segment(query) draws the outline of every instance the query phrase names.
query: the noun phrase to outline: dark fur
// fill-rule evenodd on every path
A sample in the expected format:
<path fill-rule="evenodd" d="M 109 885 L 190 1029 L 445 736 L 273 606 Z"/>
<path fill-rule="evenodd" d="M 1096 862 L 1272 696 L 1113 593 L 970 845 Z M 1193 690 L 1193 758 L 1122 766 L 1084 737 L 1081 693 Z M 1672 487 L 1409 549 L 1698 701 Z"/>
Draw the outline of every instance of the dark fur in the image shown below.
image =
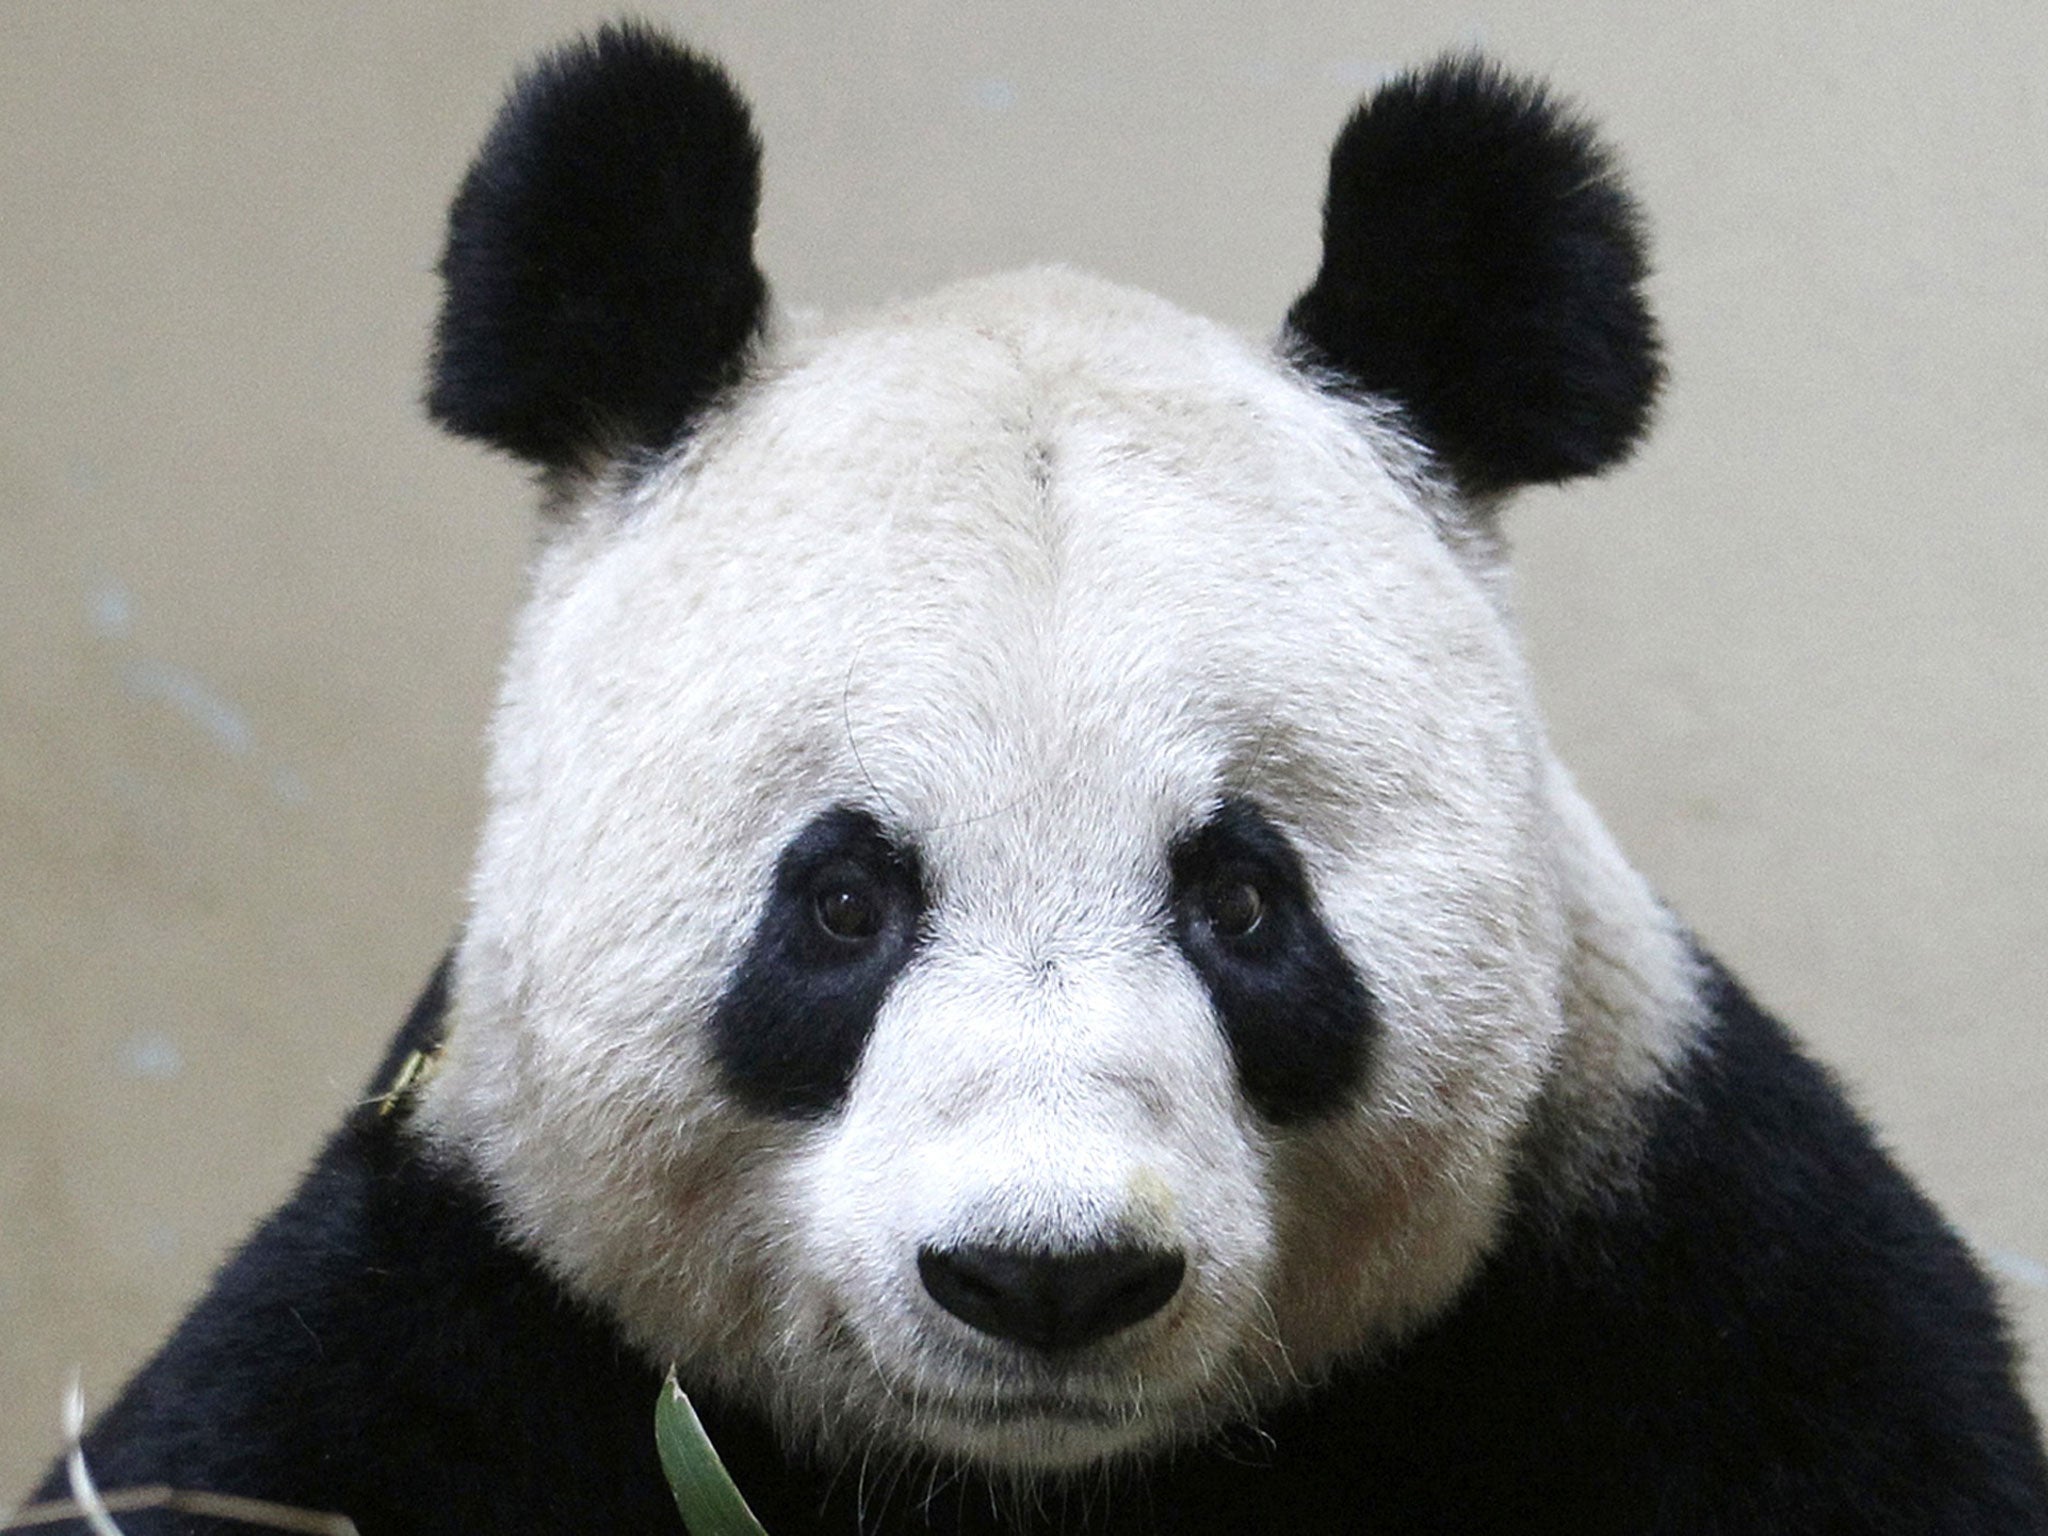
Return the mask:
<path fill-rule="evenodd" d="M 1177 840 L 1170 851 L 1172 931 L 1177 945 L 1205 986 L 1230 1047 L 1239 1082 L 1250 1104 L 1275 1125 L 1297 1124 L 1332 1112 L 1354 1099 L 1364 1078 L 1378 1021 L 1372 995 L 1317 911 L 1307 872 L 1287 837 L 1249 799 L 1229 798 L 1205 824 Z M 1260 891 L 1263 908 L 1258 924 L 1240 938 L 1219 932 L 1208 912 L 1216 888 L 1243 883 Z"/>
<path fill-rule="evenodd" d="M 1594 473 L 1625 457 L 1644 430 L 1661 375 L 1655 328 L 1639 286 L 1648 272 L 1640 221 L 1605 148 L 1538 86 L 1509 78 L 1479 59 L 1453 58 L 1388 84 L 1359 107 L 1332 149 L 1320 271 L 1287 318 L 1309 361 L 1401 406 L 1421 438 L 1468 494 L 1487 494 Z"/>
<path fill-rule="evenodd" d="M 713 1055 L 726 1084 L 742 1102 L 761 1113 L 801 1118 L 828 1114 L 844 1101 L 882 1004 L 895 980 L 923 940 L 928 897 L 917 851 L 865 811 L 842 805 L 819 816 L 797 835 L 778 860 L 768 900 L 710 1023 Z M 873 922 L 873 932 L 860 940 L 836 938 L 819 920 L 818 901 L 834 891 L 859 900 Z"/>
<path fill-rule="evenodd" d="M 1830 1081 L 1730 981 L 1715 980 L 1706 1045 L 1658 1108 L 1637 1194 L 1563 1210 L 1526 1188 L 1502 1244 L 1452 1311 L 1389 1357 L 1352 1367 L 1249 1430 L 1034 1499 L 1014 1526 L 1015 1497 L 921 1466 L 825 1470 L 788 1461 L 763 1423 L 704 1401 L 714 1438 L 772 1536 L 854 1532 L 864 1492 L 869 1532 L 1335 1533 L 1578 1536 L 1829 1533 L 2000 1536 L 2048 1532 L 2048 1473 L 1991 1294 L 1958 1241 L 1877 1148 Z M 459 1174 L 424 1159 L 402 1119 L 368 1107 L 351 1116 L 295 1196 L 225 1268 L 213 1290 L 87 1438 L 91 1461 L 106 1488 L 160 1481 L 348 1512 L 366 1536 L 680 1531 L 657 1467 L 650 1428 L 658 1375 L 496 1235 L 486 1199 Z M 125 1517 L 131 1536 L 227 1529 L 161 1513 Z M 439 987 L 417 1009 L 401 1049 L 439 1027 Z"/>
<path fill-rule="evenodd" d="M 438 423 L 546 468 L 569 469 L 587 458 L 667 447 L 715 394 L 736 378 L 766 313 L 766 285 L 751 255 L 759 194 L 759 151 L 744 103 L 718 67 L 643 27 L 620 24 L 546 58 L 518 82 L 454 200 L 441 270 L 447 293 L 438 325 L 427 404 Z"/>

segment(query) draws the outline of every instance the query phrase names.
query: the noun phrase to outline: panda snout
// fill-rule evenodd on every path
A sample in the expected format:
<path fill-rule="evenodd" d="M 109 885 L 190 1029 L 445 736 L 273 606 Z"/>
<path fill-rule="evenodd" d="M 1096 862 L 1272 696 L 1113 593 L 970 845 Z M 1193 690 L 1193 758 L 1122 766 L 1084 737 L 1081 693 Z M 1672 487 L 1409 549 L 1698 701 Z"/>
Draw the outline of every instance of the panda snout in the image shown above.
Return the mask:
<path fill-rule="evenodd" d="M 951 1248 L 921 1247 L 916 1265 L 924 1287 L 941 1308 L 978 1331 L 1006 1341 L 1045 1351 L 1071 1349 L 1092 1344 L 1133 1326 L 1161 1310 L 1180 1289 L 1187 1263 L 1179 1252 L 1120 1245 L 1068 1252 L 990 1245 L 965 1245 Z"/>

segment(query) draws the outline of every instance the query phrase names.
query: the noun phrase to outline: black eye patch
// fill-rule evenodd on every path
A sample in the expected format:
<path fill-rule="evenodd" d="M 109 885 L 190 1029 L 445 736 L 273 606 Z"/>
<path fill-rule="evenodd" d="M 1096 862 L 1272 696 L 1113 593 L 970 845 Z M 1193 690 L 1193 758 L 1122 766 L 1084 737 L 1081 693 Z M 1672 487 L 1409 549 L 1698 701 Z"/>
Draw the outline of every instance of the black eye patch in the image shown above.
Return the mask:
<path fill-rule="evenodd" d="M 1300 859 L 1286 837 L 1248 799 L 1226 800 L 1210 819 L 1176 839 L 1169 849 L 1169 919 L 1174 940 L 1205 985 L 1221 1021 L 1247 1100 L 1276 1124 L 1296 1124 L 1330 1112 L 1353 1096 L 1365 1072 L 1377 1021 L 1372 994 L 1320 918 Z"/>
<path fill-rule="evenodd" d="M 800 1119 L 829 1113 L 843 1101 L 887 990 L 917 948 L 927 899 L 916 851 L 894 840 L 872 814 L 841 806 L 819 816 L 794 837 L 777 862 L 767 903 L 710 1022 L 713 1054 L 729 1087 L 744 1103 L 761 1112 Z"/>

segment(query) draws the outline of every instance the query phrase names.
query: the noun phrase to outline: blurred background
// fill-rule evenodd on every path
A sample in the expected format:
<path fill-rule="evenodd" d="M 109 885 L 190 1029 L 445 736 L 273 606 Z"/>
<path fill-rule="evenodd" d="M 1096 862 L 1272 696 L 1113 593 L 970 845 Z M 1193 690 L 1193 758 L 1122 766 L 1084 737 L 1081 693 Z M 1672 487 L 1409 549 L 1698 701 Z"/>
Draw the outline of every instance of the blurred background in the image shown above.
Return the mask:
<path fill-rule="evenodd" d="M 1636 461 L 1597 485 L 1527 495 L 1510 513 L 1526 625 L 1558 745 L 1631 852 L 1695 929 L 1812 1042 L 1995 1271 L 2036 1357 L 2048 1357 L 2048 144 L 2048 10 L 2032 0 L 1827 5 L 1470 3 L 756 3 L 639 5 L 725 60 L 754 102 L 767 153 L 761 259 L 785 304 L 845 310 L 984 270 L 1061 259 L 1265 334 L 1314 270 L 1325 151 L 1354 98 L 1395 68 L 1468 46 L 1550 79 L 1606 125 L 1652 218 L 1672 378 L 1658 431 Z M 487 708 L 531 530 L 530 492 L 515 468 L 433 433 L 417 408 L 444 205 L 519 64 L 613 10 L 581 3 L 260 5 L 241 0 L 6 0 L 0 19 L 0 1512 L 56 1448 L 59 1396 L 73 1366 L 102 1405 L 257 1216 L 281 1197 L 363 1080 L 460 918 Z"/>

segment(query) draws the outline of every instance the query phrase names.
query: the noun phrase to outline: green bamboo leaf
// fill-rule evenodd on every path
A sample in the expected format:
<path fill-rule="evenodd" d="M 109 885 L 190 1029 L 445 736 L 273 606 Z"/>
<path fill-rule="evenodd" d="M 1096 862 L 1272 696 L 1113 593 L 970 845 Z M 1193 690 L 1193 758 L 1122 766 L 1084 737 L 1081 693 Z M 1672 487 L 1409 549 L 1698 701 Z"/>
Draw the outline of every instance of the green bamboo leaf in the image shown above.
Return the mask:
<path fill-rule="evenodd" d="M 660 1460 L 690 1536 L 767 1536 L 727 1472 L 695 1410 L 671 1371 L 658 1397 L 654 1428 Z"/>

